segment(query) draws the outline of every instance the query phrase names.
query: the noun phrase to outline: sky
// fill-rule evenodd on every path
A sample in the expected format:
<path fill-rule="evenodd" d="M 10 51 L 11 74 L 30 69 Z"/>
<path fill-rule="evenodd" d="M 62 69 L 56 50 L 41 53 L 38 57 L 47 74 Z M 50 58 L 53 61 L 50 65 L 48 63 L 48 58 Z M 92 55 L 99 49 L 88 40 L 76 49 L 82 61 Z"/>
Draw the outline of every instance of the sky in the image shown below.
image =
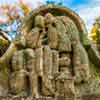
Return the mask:
<path fill-rule="evenodd" d="M 85 25 L 86 23 L 86 27 L 88 31 L 89 32 L 90 32 L 94 22 L 96 18 L 100 16 L 100 0 L 48 0 L 50 1 L 54 1 L 59 2 L 59 1 L 63 2 L 63 5 L 70 8 L 80 15 L 80 16 L 84 21 Z M 41 5 L 41 3 L 45 4 L 47 0 L 24 0 L 25 2 L 30 3 L 31 3 L 31 4 L 33 7 L 33 9 L 37 7 L 40 2 Z M 0 0 L 0 5 L 5 5 L 7 3 L 12 5 L 17 3 L 19 1 L 17 0 Z"/>

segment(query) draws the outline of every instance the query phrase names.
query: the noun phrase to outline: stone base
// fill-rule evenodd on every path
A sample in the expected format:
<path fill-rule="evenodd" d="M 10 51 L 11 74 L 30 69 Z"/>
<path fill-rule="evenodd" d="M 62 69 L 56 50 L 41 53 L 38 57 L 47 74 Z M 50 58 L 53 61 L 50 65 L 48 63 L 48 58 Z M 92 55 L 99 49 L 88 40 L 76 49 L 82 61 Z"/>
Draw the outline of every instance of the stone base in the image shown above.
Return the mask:
<path fill-rule="evenodd" d="M 100 94 L 88 94 L 90 95 L 86 94 L 88 95 L 83 95 L 81 99 L 82 100 L 100 100 Z"/>
<path fill-rule="evenodd" d="M 42 97 L 38 98 L 32 97 L 9 97 L 11 96 L 7 97 L 0 96 L 0 100 L 100 100 L 100 94 L 86 94 L 88 95 L 84 95 L 80 98 L 68 98 L 62 97 L 62 96 L 57 98 L 47 97 Z"/>

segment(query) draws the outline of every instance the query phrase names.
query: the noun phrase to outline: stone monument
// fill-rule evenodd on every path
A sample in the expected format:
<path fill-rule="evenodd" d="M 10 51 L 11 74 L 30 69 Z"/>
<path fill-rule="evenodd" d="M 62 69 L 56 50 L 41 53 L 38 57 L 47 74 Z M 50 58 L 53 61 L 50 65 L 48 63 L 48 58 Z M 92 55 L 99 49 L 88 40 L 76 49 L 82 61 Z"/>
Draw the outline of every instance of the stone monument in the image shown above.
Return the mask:
<path fill-rule="evenodd" d="M 91 86 L 89 83 L 89 81 L 91 77 L 90 66 L 91 68 L 90 62 L 96 66 L 100 67 L 100 55 L 97 55 L 95 50 L 92 47 L 92 43 L 88 40 L 87 36 L 87 32 L 83 22 L 79 16 L 74 12 L 67 8 L 58 6 L 53 6 L 49 5 L 51 6 L 43 6 L 38 8 L 34 10 L 27 16 L 26 16 L 18 30 L 19 34 L 14 41 L 11 42 L 9 47 L 6 51 L 0 58 L 0 95 L 3 96 L 29 96 L 37 98 L 43 97 L 47 100 L 46 98 L 51 98 L 50 100 L 77 100 L 77 96 L 78 97 L 86 93 L 88 93 L 92 91 Z"/>

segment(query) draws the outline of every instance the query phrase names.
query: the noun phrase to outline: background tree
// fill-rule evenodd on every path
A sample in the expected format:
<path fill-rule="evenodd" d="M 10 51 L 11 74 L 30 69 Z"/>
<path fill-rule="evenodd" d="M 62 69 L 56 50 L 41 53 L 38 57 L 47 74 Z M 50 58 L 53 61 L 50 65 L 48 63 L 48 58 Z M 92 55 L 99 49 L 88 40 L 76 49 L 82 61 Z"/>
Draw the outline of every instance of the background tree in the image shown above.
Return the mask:
<path fill-rule="evenodd" d="M 91 35 L 93 42 L 97 44 L 97 48 L 98 48 L 100 52 L 100 16 L 99 19 L 98 17 L 93 25 L 92 32 L 91 30 Z"/>

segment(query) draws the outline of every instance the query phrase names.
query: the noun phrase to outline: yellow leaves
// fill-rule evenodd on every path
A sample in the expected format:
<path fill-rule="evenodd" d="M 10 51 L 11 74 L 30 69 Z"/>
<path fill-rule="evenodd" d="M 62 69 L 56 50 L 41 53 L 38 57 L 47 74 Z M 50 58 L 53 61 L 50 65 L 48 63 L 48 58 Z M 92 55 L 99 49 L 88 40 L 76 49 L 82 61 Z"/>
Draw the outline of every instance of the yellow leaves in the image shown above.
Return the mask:
<path fill-rule="evenodd" d="M 9 5 L 6 5 L 1 7 L 2 8 L 5 10 L 9 10 L 10 6 Z"/>
<path fill-rule="evenodd" d="M 20 19 L 19 20 L 21 19 L 31 11 L 31 7 L 26 3 L 25 4 L 24 0 L 18 0 L 18 3 L 17 4 L 11 5 L 7 4 L 2 6 L 1 4 L 0 10 L 1 9 L 3 13 L 0 15 L 4 16 L 5 14 L 7 21 L 8 22 L 14 20 Z M 0 22 L 3 22 L 1 19 Z"/>
<path fill-rule="evenodd" d="M 98 32 L 97 34 L 98 30 L 100 30 L 100 18 L 97 18 L 95 24 L 93 26 L 91 33 L 91 37 L 93 41 L 93 42 L 97 42 L 97 41 L 99 37 L 97 36 Z"/>
<path fill-rule="evenodd" d="M 20 3 L 19 4 L 23 11 L 24 11 L 24 15 L 27 15 L 31 10 L 31 8 L 27 5 L 29 4 L 25 4 L 23 0 L 19 0 Z"/>
<path fill-rule="evenodd" d="M 98 27 L 95 25 L 94 25 L 92 29 L 92 33 L 95 33 L 96 32 Z"/>
<path fill-rule="evenodd" d="M 96 21 L 99 22 L 100 22 L 100 18 L 97 18 Z"/>

